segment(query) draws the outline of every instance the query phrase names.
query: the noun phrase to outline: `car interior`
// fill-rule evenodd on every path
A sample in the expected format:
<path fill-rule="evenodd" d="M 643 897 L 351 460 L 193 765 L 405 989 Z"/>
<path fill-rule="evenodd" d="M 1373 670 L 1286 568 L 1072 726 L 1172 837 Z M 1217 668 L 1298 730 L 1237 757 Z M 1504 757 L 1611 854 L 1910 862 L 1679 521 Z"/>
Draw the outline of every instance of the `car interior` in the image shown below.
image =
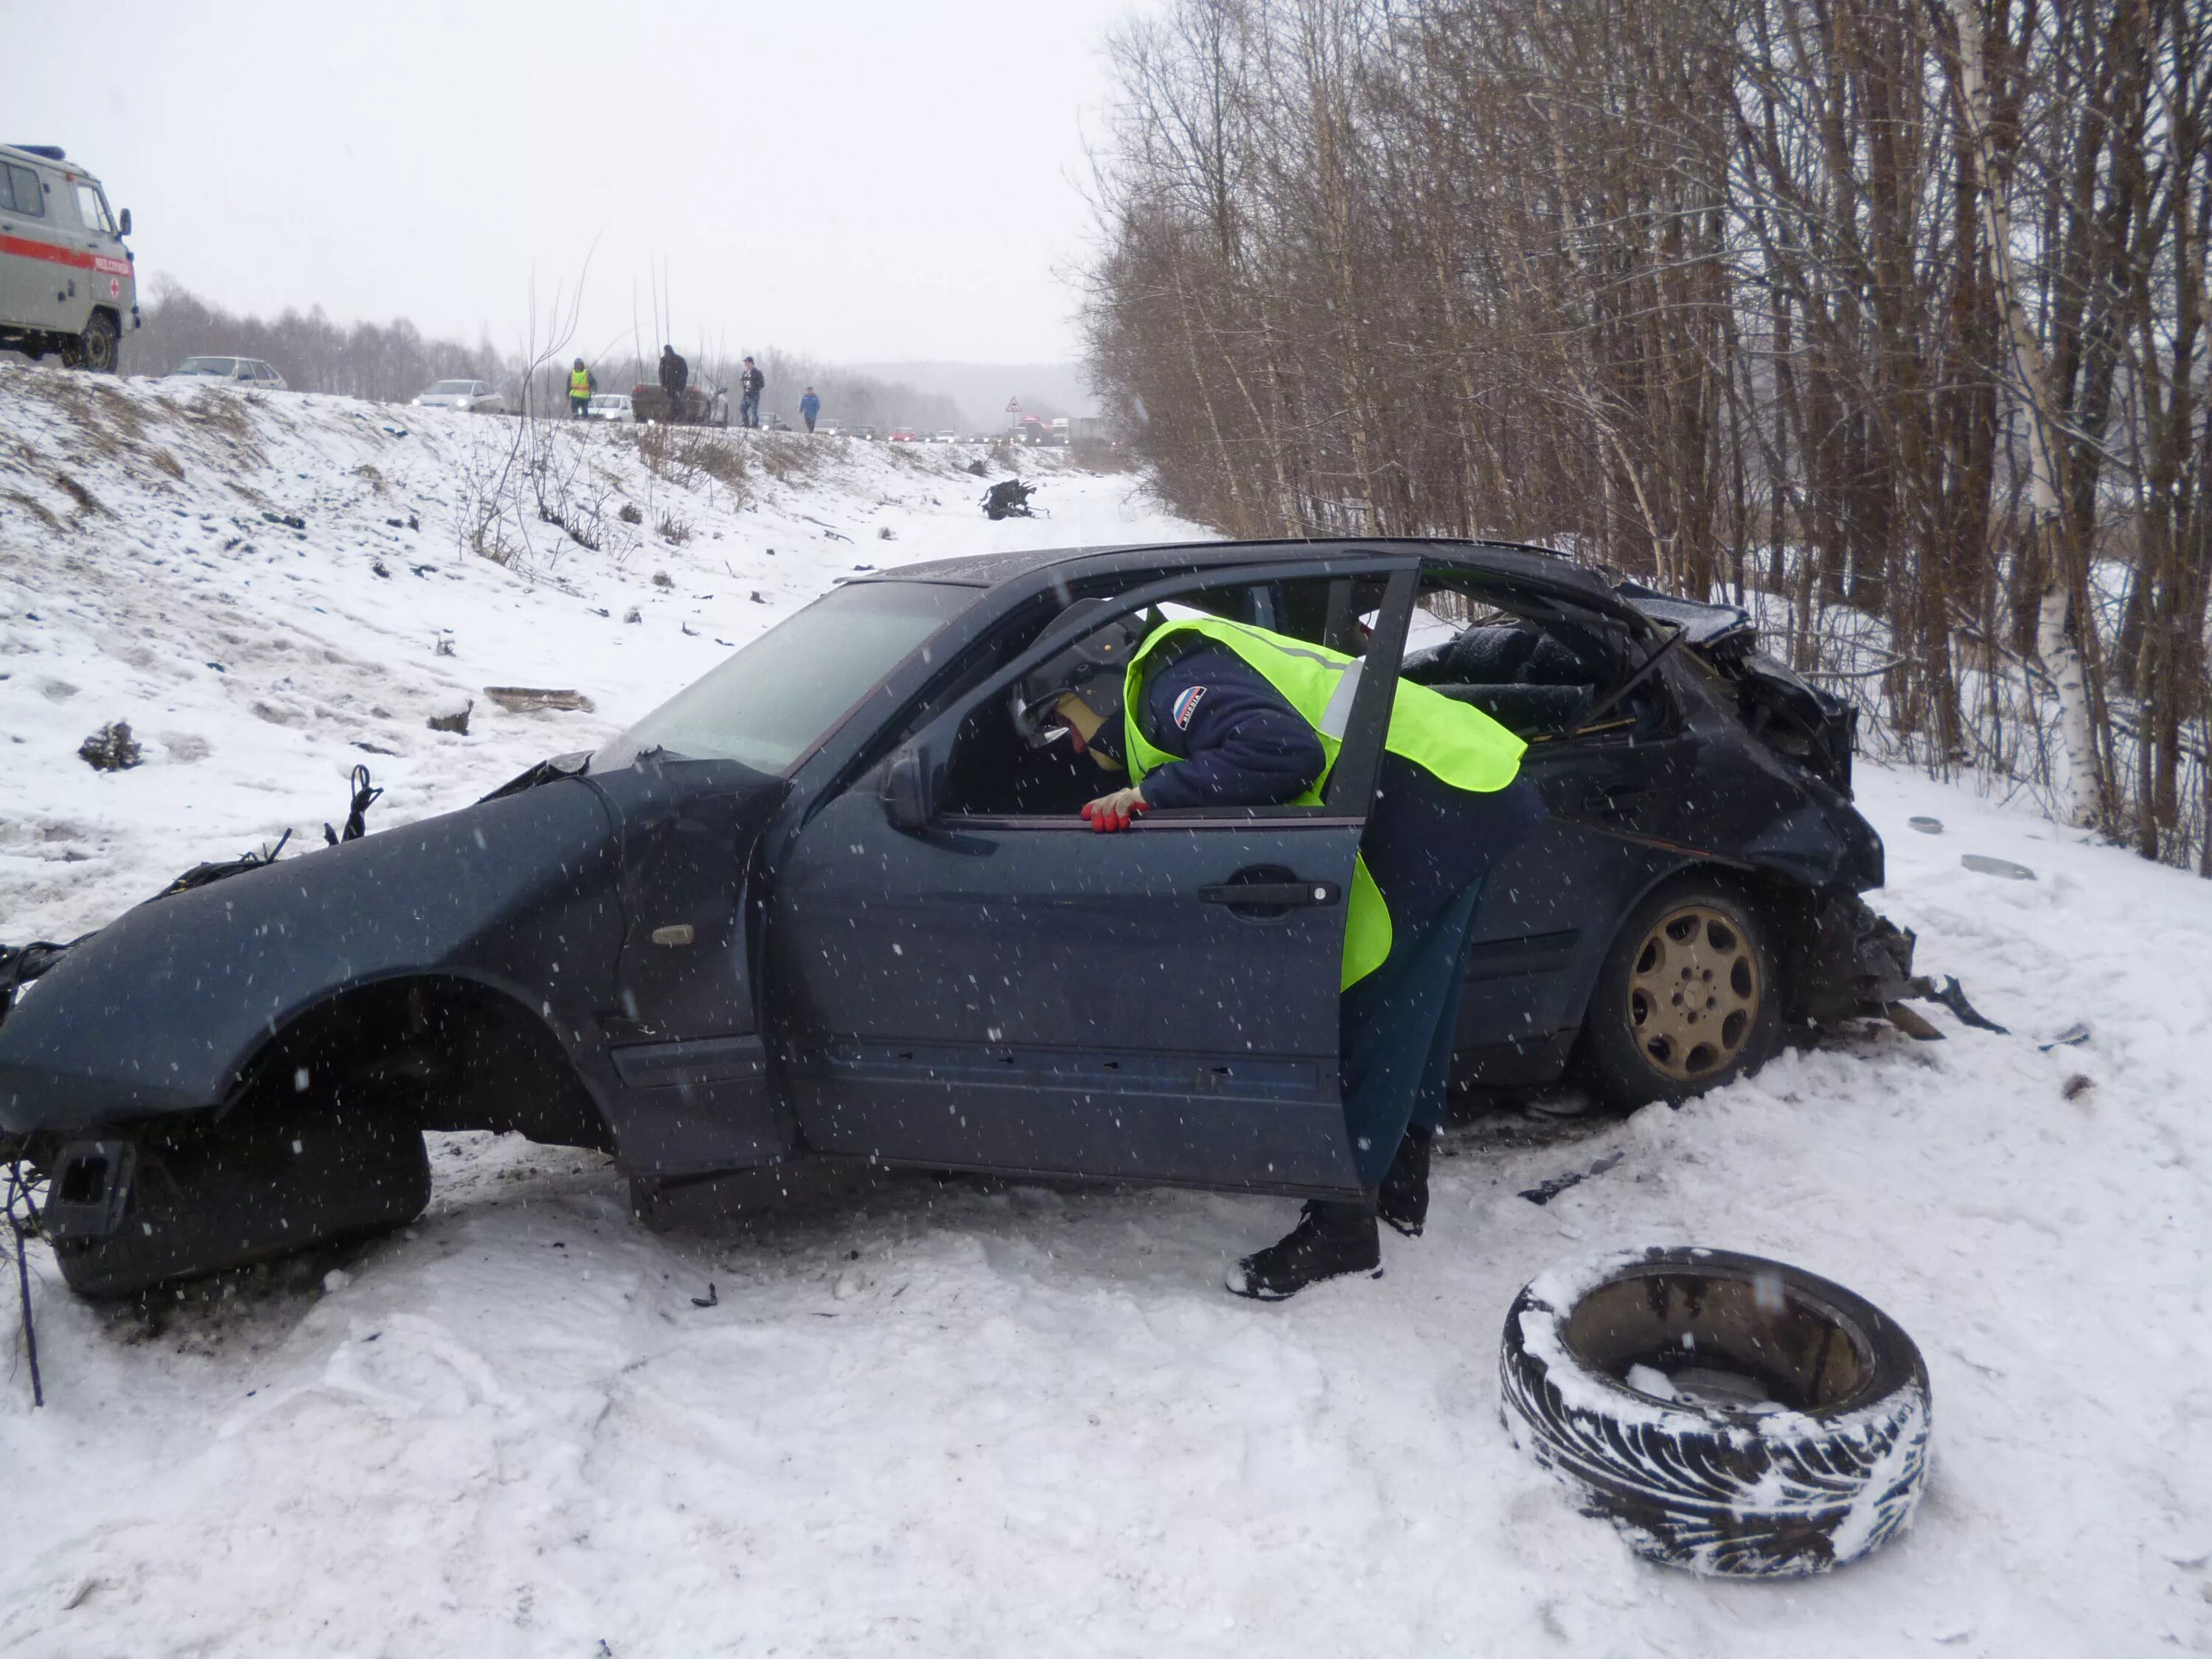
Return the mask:
<path fill-rule="evenodd" d="M 1603 734 L 1648 732 L 1663 717 L 1659 699 L 1646 684 L 1620 694 L 1624 652 L 1602 627 L 1536 600 L 1520 600 L 1480 586 L 1466 572 L 1450 571 L 1425 576 L 1401 665 L 1402 678 L 1477 708 L 1533 744 Z M 1074 816 L 1084 803 L 1118 786 L 1117 777 L 1064 743 L 1040 750 L 1030 748 L 1017 732 L 1009 696 L 1002 695 L 980 702 L 962 722 L 947 761 L 939 811 L 967 817 Z M 1232 584 L 1193 592 L 1157 610 L 1164 617 L 1210 613 L 1359 656 L 1382 600 L 1384 576 Z M 1060 611 L 1056 603 L 1006 636 L 990 667 L 1002 666 L 1038 637 Z M 1158 572 L 1122 579 L 1121 592 L 1147 584 Z"/>

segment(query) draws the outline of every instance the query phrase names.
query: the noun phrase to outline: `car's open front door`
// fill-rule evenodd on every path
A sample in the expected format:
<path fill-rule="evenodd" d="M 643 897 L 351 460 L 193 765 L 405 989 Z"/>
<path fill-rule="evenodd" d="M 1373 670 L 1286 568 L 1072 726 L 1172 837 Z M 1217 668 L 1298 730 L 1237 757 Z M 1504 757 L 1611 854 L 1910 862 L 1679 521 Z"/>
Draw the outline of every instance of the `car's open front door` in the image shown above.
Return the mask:
<path fill-rule="evenodd" d="M 1414 586 L 1411 574 L 1394 582 L 1369 658 L 1393 672 L 1363 676 L 1324 805 L 1153 814 L 1122 835 L 1096 835 L 1071 811 L 1043 816 L 936 815 L 905 828 L 894 824 L 872 773 L 811 818 L 782 866 L 769 933 L 772 995 L 803 1135 L 814 1148 L 901 1163 L 1330 1194 L 1356 1188 L 1338 1091 L 1338 986 L 1347 902 Z M 957 712 L 932 729 L 942 742 L 962 716 Z"/>

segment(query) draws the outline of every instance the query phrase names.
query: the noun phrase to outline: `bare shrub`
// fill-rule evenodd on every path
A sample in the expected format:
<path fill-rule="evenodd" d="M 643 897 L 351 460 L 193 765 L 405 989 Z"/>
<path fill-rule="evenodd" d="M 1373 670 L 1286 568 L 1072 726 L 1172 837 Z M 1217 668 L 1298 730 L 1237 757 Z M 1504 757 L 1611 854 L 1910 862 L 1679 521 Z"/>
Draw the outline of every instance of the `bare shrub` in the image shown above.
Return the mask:
<path fill-rule="evenodd" d="M 56 474 L 54 483 L 76 504 L 83 516 L 114 518 L 115 514 L 85 486 L 68 474 Z"/>
<path fill-rule="evenodd" d="M 650 476 L 679 488 L 696 489 L 703 478 L 730 491 L 734 505 L 741 506 L 750 499 L 750 467 L 743 445 L 719 431 L 653 423 L 635 428 L 635 441 L 640 458 Z"/>
<path fill-rule="evenodd" d="M 826 451 L 820 443 L 793 434 L 763 431 L 755 433 L 753 441 L 763 470 L 779 482 L 811 479 L 820 472 Z"/>
<path fill-rule="evenodd" d="M 21 490 L 11 489 L 0 493 L 0 500 L 9 502 L 21 508 L 49 530 L 58 532 L 64 531 L 67 526 L 46 506 Z"/>

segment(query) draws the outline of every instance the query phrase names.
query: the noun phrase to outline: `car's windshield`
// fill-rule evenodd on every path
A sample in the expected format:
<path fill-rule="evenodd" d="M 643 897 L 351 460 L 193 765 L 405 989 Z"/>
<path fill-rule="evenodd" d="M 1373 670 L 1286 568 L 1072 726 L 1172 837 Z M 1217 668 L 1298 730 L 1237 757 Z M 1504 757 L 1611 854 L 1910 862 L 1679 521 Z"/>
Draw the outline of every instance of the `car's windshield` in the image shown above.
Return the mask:
<path fill-rule="evenodd" d="M 179 374 L 208 375 L 228 377 L 234 372 L 236 359 L 227 357 L 191 357 L 182 362 L 174 372 Z"/>
<path fill-rule="evenodd" d="M 473 383 L 466 380 L 441 380 L 429 387 L 429 394 L 447 395 L 451 394 L 466 394 L 473 392 Z"/>
<path fill-rule="evenodd" d="M 590 407 L 596 408 L 620 409 L 629 407 L 630 401 L 629 396 L 622 394 L 602 394 L 592 397 L 590 401 Z"/>
<path fill-rule="evenodd" d="M 976 598 L 975 589 L 917 582 L 878 581 L 842 586 L 771 629 L 622 734 L 593 757 L 594 770 L 617 769 L 653 749 L 690 758 L 735 760 L 764 772 L 781 773 L 824 736 L 884 675 Z"/>

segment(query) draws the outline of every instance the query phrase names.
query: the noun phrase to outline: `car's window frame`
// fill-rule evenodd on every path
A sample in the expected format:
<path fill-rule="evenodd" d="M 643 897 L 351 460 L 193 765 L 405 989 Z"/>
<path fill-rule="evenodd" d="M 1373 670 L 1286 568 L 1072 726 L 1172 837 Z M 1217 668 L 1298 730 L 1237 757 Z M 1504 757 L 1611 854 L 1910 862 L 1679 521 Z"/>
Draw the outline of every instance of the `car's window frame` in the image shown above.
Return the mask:
<path fill-rule="evenodd" d="M 118 234 L 113 217 L 100 186 L 88 180 L 80 179 L 72 181 L 72 195 L 80 223 L 83 228 L 99 234 L 112 236 Z M 94 216 L 88 218 L 86 213 L 88 201 L 94 210 Z"/>
<path fill-rule="evenodd" d="M 1020 678 L 1072 641 L 1121 617 L 1190 594 L 1298 580 L 1366 576 L 1387 580 L 1383 611 L 1362 659 L 1371 666 L 1395 617 L 1392 673 L 1379 679 L 1362 670 L 1362 682 L 1323 802 L 1315 805 L 1212 806 L 1156 810 L 1146 822 L 1186 829 L 1284 820 L 1340 827 L 1365 822 L 1365 804 L 1380 758 L 1388 707 L 1376 685 L 1395 679 L 1421 562 L 1416 556 L 1352 549 L 1324 559 L 1214 565 L 1182 570 L 1104 597 L 1112 599 L 1114 609 L 1087 618 L 1081 630 L 1049 625 L 1012 660 L 930 714 L 891 749 L 914 744 L 948 756 L 963 723 L 1004 697 Z M 940 829 L 1090 830 L 1087 823 L 1069 815 L 965 814 L 933 812 L 931 823 Z M 1129 574 L 1116 572 L 1066 583 L 1069 599 L 1091 596 L 1105 582 L 1126 580 Z M 1372 726 L 1370 755 L 1356 754 L 1353 735 Z M 1010 604 L 1001 626 L 1012 626 L 1024 606 Z M 1362 719 L 1369 704 L 1382 704 L 1382 720 Z M 1347 803 L 1363 802 L 1356 812 Z"/>
<path fill-rule="evenodd" d="M 1609 629 L 1620 630 L 1626 643 L 1614 672 L 1620 677 L 1636 673 L 1671 636 L 1671 631 L 1639 617 L 1632 621 L 1565 599 L 1516 588 L 1510 577 L 1490 580 L 1484 573 L 1462 568 L 1429 564 L 1421 570 L 1423 582 L 1448 589 L 1537 625 L 1558 623 L 1581 628 L 1602 639 Z M 1632 717 L 1588 728 L 1529 737 L 1526 759 L 1577 751 L 1586 746 L 1651 740 L 1653 733 L 1637 730 L 1640 723 Z M 1647 686 L 1658 697 L 1668 735 L 1679 728 L 1683 715 L 1678 698 L 1662 674 L 1653 677 Z"/>

